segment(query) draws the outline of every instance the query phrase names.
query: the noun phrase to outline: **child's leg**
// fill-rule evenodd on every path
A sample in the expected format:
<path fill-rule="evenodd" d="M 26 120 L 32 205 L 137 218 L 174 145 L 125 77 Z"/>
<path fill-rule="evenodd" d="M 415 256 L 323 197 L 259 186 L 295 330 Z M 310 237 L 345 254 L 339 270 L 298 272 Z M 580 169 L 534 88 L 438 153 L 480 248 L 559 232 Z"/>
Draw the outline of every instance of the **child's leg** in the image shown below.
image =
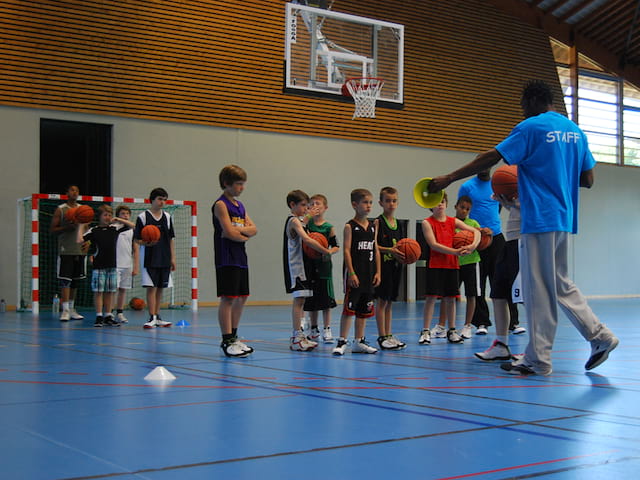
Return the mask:
<path fill-rule="evenodd" d="M 117 294 L 116 310 L 123 310 L 126 297 L 126 289 L 122 288 L 119 288 Z"/>
<path fill-rule="evenodd" d="M 96 292 L 98 291 L 94 292 L 94 305 L 96 313 L 96 316 L 102 316 L 103 314 L 103 292 Z"/>
<path fill-rule="evenodd" d="M 163 290 L 165 289 L 157 287 L 155 293 L 155 306 L 156 310 L 155 314 L 159 316 L 160 306 L 162 302 L 163 294 Z"/>
<path fill-rule="evenodd" d="M 376 319 L 378 334 L 381 338 L 391 333 L 388 328 L 387 313 L 387 307 L 392 302 L 378 298 L 376 308 Z"/>
<path fill-rule="evenodd" d="M 114 292 L 104 292 L 103 297 L 103 302 L 104 310 L 107 315 L 110 315 L 112 310 L 113 302 Z"/>
<path fill-rule="evenodd" d="M 301 331 L 301 321 L 304 316 L 303 308 L 305 299 L 304 297 L 294 297 L 292 307 L 292 325 L 294 331 Z"/>
<path fill-rule="evenodd" d="M 234 297 L 231 312 L 231 324 L 233 332 L 237 331 L 238 326 L 240 322 L 241 317 L 245 303 L 246 303 L 247 297 L 244 296 Z"/>
<path fill-rule="evenodd" d="M 158 309 L 156 304 L 157 294 L 157 287 L 151 287 L 146 287 L 146 298 L 148 307 L 149 315 L 157 315 Z"/>
<path fill-rule="evenodd" d="M 492 299 L 494 308 L 494 312 L 496 332 L 496 336 L 498 340 L 508 346 L 508 330 L 510 318 L 509 311 L 509 306 L 506 299 Z"/>
<path fill-rule="evenodd" d="M 323 327 L 326 328 L 330 327 L 331 321 L 331 309 L 326 309 L 322 311 L 323 317 Z"/>
<path fill-rule="evenodd" d="M 365 337 L 365 332 L 366 318 L 363 318 L 356 316 L 355 327 L 354 337 L 357 339 L 361 339 Z"/>
<path fill-rule="evenodd" d="M 351 322 L 352 316 L 343 313 L 341 317 L 340 324 L 340 337 L 345 339 L 348 338 L 348 335 L 351 328 Z"/>
<path fill-rule="evenodd" d="M 433 315 L 435 307 L 436 297 L 426 297 L 424 306 L 423 319 L 423 329 L 429 329 L 430 325 Z"/>
<path fill-rule="evenodd" d="M 466 299 L 467 303 L 466 307 L 465 320 L 465 325 L 470 325 L 475 311 L 476 301 L 476 297 L 474 296 L 470 296 L 466 297 Z"/>
<path fill-rule="evenodd" d="M 448 328 L 455 328 L 456 315 L 456 311 L 455 298 L 453 297 L 443 297 L 441 304 L 441 311 L 445 311 L 445 317 L 448 323 Z"/>
<path fill-rule="evenodd" d="M 218 310 L 218 319 L 221 335 L 231 335 L 232 331 L 232 318 L 233 298 L 221 296 L 220 299 L 220 304 Z"/>
<path fill-rule="evenodd" d="M 311 311 L 309 312 L 309 316 L 311 327 L 312 328 L 317 328 L 318 326 L 318 311 Z"/>

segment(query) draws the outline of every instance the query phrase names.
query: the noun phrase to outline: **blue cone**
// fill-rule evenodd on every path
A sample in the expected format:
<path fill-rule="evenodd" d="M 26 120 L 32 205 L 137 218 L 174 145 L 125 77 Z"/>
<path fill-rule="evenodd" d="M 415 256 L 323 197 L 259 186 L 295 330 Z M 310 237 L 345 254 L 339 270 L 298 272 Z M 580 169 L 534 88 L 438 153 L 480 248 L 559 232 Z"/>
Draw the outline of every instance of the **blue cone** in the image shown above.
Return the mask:
<path fill-rule="evenodd" d="M 184 327 L 185 326 L 189 326 L 190 324 L 189 322 L 185 320 L 180 320 L 182 321 L 177 322 L 176 326 Z"/>

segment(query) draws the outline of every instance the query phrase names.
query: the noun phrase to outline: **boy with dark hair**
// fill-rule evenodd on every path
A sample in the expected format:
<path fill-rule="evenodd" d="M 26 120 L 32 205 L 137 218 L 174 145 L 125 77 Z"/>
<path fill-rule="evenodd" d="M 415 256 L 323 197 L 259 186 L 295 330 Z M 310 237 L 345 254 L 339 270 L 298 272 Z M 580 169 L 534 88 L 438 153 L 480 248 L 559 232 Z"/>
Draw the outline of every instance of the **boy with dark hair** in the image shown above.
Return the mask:
<path fill-rule="evenodd" d="M 356 316 L 354 340 L 352 347 L 352 353 L 362 353 L 373 354 L 377 352 L 376 348 L 370 346 L 365 340 L 365 329 L 366 319 L 374 316 L 374 288 L 380 284 L 381 270 L 380 254 L 375 239 L 375 226 L 367 219 L 372 209 L 373 199 L 371 192 L 365 189 L 356 189 L 351 192 L 351 204 L 355 212 L 355 217 L 344 226 L 344 275 L 346 288 L 343 311 L 341 318 L 340 331 L 340 337 L 333 351 L 333 355 L 344 355 L 347 345 L 347 339 L 351 326 L 351 317 Z"/>
<path fill-rule="evenodd" d="M 93 260 L 93 268 L 91 285 L 94 296 L 94 301 L 96 316 L 94 327 L 111 326 L 119 326 L 120 324 L 114 320 L 111 310 L 114 295 L 117 289 L 116 248 L 119 234 L 128 226 L 122 220 L 117 226 L 112 224 L 113 218 L 113 208 L 108 205 L 103 205 L 98 208 L 98 225 L 87 230 L 89 224 L 79 224 L 77 232 L 77 244 L 89 241 L 97 248 Z M 106 314 L 103 319 L 103 310 Z M 128 224 L 133 227 L 132 222 Z"/>
<path fill-rule="evenodd" d="M 330 255 L 338 250 L 338 247 L 326 248 L 307 234 L 306 225 L 319 211 L 314 208 L 308 211 L 309 196 L 301 190 L 292 190 L 286 197 L 287 205 L 290 209 L 290 214 L 287 218 L 284 230 L 283 253 L 283 260 L 285 287 L 287 292 L 293 294 L 292 313 L 292 319 L 293 333 L 290 340 L 290 349 L 294 351 L 311 351 L 319 344 L 307 338 L 302 327 L 303 308 L 306 298 L 313 296 L 312 272 L 312 265 L 310 259 L 303 254 L 302 243 L 307 244 L 313 249 L 325 255 Z"/>
<path fill-rule="evenodd" d="M 406 344 L 392 334 L 392 304 L 398 297 L 403 267 L 404 254 L 396 248 L 397 242 L 406 237 L 406 231 L 394 216 L 398 205 L 398 193 L 395 188 L 387 186 L 381 189 L 379 196 L 379 204 L 383 209 L 383 213 L 377 217 L 374 223 L 376 234 L 376 241 L 381 257 L 381 282 L 375 289 L 375 296 L 377 300 L 376 311 L 376 321 L 379 335 L 377 341 L 382 350 L 394 350 L 406 348 Z"/>
<path fill-rule="evenodd" d="M 248 240 L 257 234 L 257 228 L 249 216 L 244 206 L 237 198 L 243 192 L 247 177 L 246 173 L 241 167 L 234 165 L 227 165 L 220 171 L 219 180 L 223 193 L 212 205 L 212 218 L 214 229 L 214 246 L 217 292 L 220 302 L 218 313 L 218 321 L 222 337 L 221 348 L 227 357 L 247 357 L 254 350 L 238 339 L 237 332 L 243 309 L 249 294 L 249 283 L 248 264 L 245 245 Z"/>
<path fill-rule="evenodd" d="M 116 209 L 116 217 L 113 222 L 118 222 L 128 227 L 121 231 L 118 237 L 116 251 L 117 283 L 118 289 L 116 303 L 116 315 L 115 320 L 120 323 L 129 323 L 124 314 L 124 306 L 126 299 L 126 292 L 133 287 L 133 277 L 137 275 L 139 270 L 139 246 L 137 242 L 133 241 L 133 230 L 134 224 L 130 223 L 131 213 L 131 209 L 125 205 L 119 205 Z"/>
<path fill-rule="evenodd" d="M 142 326 L 146 329 L 158 327 L 171 327 L 171 323 L 160 318 L 159 312 L 164 289 L 172 286 L 171 272 L 176 269 L 175 246 L 174 242 L 175 234 L 172 219 L 169 213 L 163 210 L 168 198 L 168 192 L 163 188 L 153 188 L 149 196 L 151 204 L 150 208 L 139 215 L 136 222 L 134 233 L 134 238 L 141 246 L 141 257 L 143 265 L 142 272 L 142 286 L 146 288 L 146 296 L 149 313 L 149 320 Z M 160 238 L 157 242 L 149 243 L 143 241 L 141 237 L 142 229 L 148 225 L 154 225 L 160 229 Z"/>
<path fill-rule="evenodd" d="M 61 289 L 61 302 L 63 311 L 60 315 L 60 321 L 65 322 L 70 320 L 83 320 L 83 316 L 77 312 L 74 304 L 79 280 L 86 279 L 86 251 L 88 247 L 88 243 L 78 244 L 76 231 L 77 227 L 75 220 L 67 217 L 67 212 L 71 209 L 76 208 L 80 205 L 77 201 L 80 195 L 79 186 L 72 184 L 66 188 L 67 201 L 56 208 L 49 231 L 58 237 L 58 265 L 57 276 L 59 280 Z"/>
<path fill-rule="evenodd" d="M 336 305 L 333 285 L 331 256 L 323 255 L 319 258 L 311 259 L 313 280 L 312 284 L 313 296 L 305 298 L 304 310 L 309 312 L 311 325 L 309 339 L 316 342 L 320 335 L 318 325 L 318 312 L 322 310 L 323 320 L 323 327 L 322 338 L 325 343 L 333 343 L 333 337 L 331 329 L 331 311 Z M 310 199 L 310 208 L 316 213 L 307 225 L 308 231 L 321 233 L 327 239 L 329 247 L 338 247 L 334 227 L 324 219 L 324 215 L 328 208 L 328 201 L 325 195 L 315 194 Z"/>

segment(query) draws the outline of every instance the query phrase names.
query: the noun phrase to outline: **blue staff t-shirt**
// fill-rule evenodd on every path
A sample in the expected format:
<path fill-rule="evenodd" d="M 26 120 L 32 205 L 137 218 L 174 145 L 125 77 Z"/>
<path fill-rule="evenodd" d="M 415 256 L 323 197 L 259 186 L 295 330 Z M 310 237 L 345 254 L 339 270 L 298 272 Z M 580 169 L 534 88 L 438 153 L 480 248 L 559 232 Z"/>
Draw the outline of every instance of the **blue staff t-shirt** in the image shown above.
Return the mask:
<path fill-rule="evenodd" d="M 475 220 L 483 227 L 489 227 L 495 236 L 501 233 L 501 222 L 499 212 L 499 202 L 492 199 L 493 192 L 490 181 L 486 181 L 480 180 L 477 176 L 463 183 L 460 187 L 458 194 L 458 198 L 465 195 L 469 196 L 472 200 L 472 205 L 468 216 Z"/>
<path fill-rule="evenodd" d="M 521 206 L 521 233 L 539 233 L 557 231 L 577 233 L 579 189 L 581 172 L 591 170 L 595 165 L 595 161 L 589 149 L 585 134 L 575 123 L 556 112 L 551 111 L 526 119 L 516 126 L 507 138 L 495 147 L 507 164 L 518 165 L 518 187 Z"/>

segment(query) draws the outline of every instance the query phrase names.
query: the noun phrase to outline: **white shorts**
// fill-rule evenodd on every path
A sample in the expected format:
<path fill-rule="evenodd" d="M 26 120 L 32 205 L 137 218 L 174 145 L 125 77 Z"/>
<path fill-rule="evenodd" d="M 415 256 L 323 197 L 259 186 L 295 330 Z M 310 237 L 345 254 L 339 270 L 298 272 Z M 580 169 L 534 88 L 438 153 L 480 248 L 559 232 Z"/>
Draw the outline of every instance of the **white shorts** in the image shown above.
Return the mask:
<path fill-rule="evenodd" d="M 124 268 L 117 268 L 117 285 L 119 289 L 131 289 L 133 286 L 133 282 L 132 267 L 126 267 Z"/>
<path fill-rule="evenodd" d="M 313 295 L 313 291 L 311 290 L 296 290 L 292 292 L 293 299 L 294 298 L 305 298 L 312 297 Z"/>
<path fill-rule="evenodd" d="M 141 278 L 142 286 L 145 287 L 154 287 L 156 286 L 150 275 L 146 268 L 143 267 L 141 270 Z M 173 286 L 172 276 L 170 272 L 168 279 L 168 285 L 165 287 L 162 288 L 172 288 Z"/>

